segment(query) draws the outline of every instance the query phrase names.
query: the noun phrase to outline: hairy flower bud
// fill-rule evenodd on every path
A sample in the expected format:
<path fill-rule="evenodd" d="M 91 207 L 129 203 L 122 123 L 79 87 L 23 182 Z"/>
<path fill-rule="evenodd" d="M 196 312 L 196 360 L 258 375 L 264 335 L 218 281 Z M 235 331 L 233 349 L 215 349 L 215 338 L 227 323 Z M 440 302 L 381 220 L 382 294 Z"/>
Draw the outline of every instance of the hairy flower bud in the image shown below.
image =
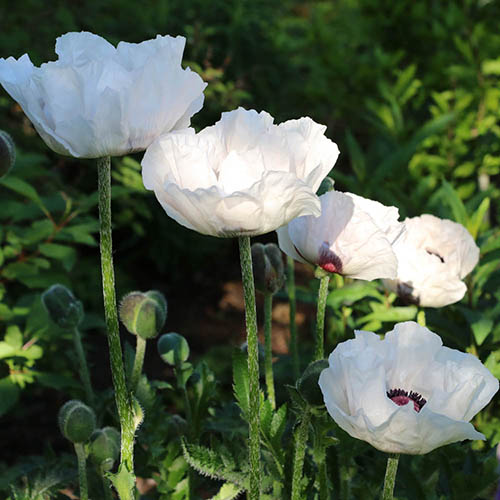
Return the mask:
<path fill-rule="evenodd" d="M 120 434 L 118 430 L 113 427 L 103 427 L 105 428 L 95 430 L 91 436 L 89 450 L 90 456 L 93 462 L 103 470 L 107 471 L 111 470 L 120 453 Z"/>
<path fill-rule="evenodd" d="M 164 325 L 167 313 L 167 303 L 164 297 L 160 292 L 154 290 L 143 293 L 135 291 L 125 295 L 121 302 L 119 311 L 120 319 L 130 333 L 140 336 L 144 339 L 148 339 L 157 336 Z"/>
<path fill-rule="evenodd" d="M 82 402 L 78 400 L 70 400 L 63 405 L 59 412 L 58 419 L 61 432 L 67 439 L 73 443 L 84 443 L 89 439 L 95 429 L 96 419 L 94 411 Z"/>
<path fill-rule="evenodd" d="M 255 285 L 257 290 L 264 294 L 270 293 L 273 294 L 280 290 L 283 285 L 285 277 L 284 266 L 282 258 L 282 254 L 277 244 L 271 243 L 264 245 L 260 243 L 254 243 L 251 248 Z"/>
<path fill-rule="evenodd" d="M 178 366 L 189 358 L 190 351 L 189 346 L 185 338 L 181 335 L 177 333 L 169 333 L 161 336 L 157 345 L 159 354 L 164 362 L 172 366 Z"/>
<path fill-rule="evenodd" d="M 0 130 L 0 178 L 6 176 L 11 169 L 15 163 L 16 155 L 15 145 L 11 137 L 6 131 Z"/>
<path fill-rule="evenodd" d="M 327 359 L 323 359 L 312 362 L 306 369 L 297 382 L 297 390 L 304 400 L 312 406 L 319 406 L 324 404 L 322 392 L 318 384 L 319 377 L 322 371 L 329 366 Z"/>
<path fill-rule="evenodd" d="M 81 302 L 75 298 L 71 291 L 66 287 L 60 284 L 55 284 L 45 291 L 42 295 L 42 301 L 49 314 L 52 321 L 62 328 L 67 329 L 77 327 L 81 322 L 84 316 L 83 306 Z"/>

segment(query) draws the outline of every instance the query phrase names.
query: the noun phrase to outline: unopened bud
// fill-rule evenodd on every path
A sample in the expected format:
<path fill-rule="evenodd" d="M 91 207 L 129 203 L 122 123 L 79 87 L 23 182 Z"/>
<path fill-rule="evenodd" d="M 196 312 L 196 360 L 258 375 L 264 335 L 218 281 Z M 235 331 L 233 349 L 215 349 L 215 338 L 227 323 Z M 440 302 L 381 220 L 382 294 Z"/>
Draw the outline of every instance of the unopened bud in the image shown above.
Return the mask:
<path fill-rule="evenodd" d="M 120 453 L 120 434 L 118 430 L 112 427 L 107 427 L 95 430 L 90 438 L 89 454 L 93 462 L 103 470 L 107 471 L 111 470 Z"/>
<path fill-rule="evenodd" d="M 15 144 L 11 137 L 6 131 L 0 130 L 0 178 L 1 178 L 8 174 L 11 169 L 15 163 L 16 155 Z"/>
<path fill-rule="evenodd" d="M 164 362 L 172 366 L 178 366 L 188 359 L 190 352 L 189 345 L 184 337 L 177 333 L 169 333 L 161 336 L 157 345 L 159 354 Z"/>
<path fill-rule="evenodd" d="M 61 432 L 67 439 L 73 443 L 85 443 L 90 437 L 95 429 L 96 422 L 96 418 L 93 410 L 82 402 L 78 400 L 70 400 L 63 405 L 60 410 L 58 415 L 59 425 Z"/>
<path fill-rule="evenodd" d="M 275 243 L 269 243 L 265 245 L 258 243 L 254 243 L 251 248 L 255 283 L 256 289 L 262 293 L 267 294 L 267 293 L 274 294 L 282 288 L 285 278 L 285 273 L 281 250 Z"/>
<path fill-rule="evenodd" d="M 60 284 L 55 284 L 45 291 L 42 295 L 42 301 L 49 314 L 52 321 L 62 328 L 66 329 L 78 327 L 84 316 L 83 306 L 81 302 L 75 298 L 71 291 L 66 287 Z"/>
<path fill-rule="evenodd" d="M 313 406 L 319 406 L 324 404 L 324 401 L 322 393 L 318 383 L 319 377 L 322 371 L 330 365 L 326 359 L 313 361 L 306 369 L 297 382 L 297 390 L 304 400 Z"/>
<path fill-rule="evenodd" d="M 157 336 L 163 327 L 166 319 L 167 311 L 167 304 L 165 299 L 161 293 L 157 291 L 141 292 L 135 291 L 126 295 L 122 300 L 120 306 L 120 319 L 129 332 L 144 339 L 148 339 Z"/>
<path fill-rule="evenodd" d="M 316 193 L 317 196 L 320 196 L 330 191 L 334 190 L 334 180 L 328 176 L 323 179 Z"/>

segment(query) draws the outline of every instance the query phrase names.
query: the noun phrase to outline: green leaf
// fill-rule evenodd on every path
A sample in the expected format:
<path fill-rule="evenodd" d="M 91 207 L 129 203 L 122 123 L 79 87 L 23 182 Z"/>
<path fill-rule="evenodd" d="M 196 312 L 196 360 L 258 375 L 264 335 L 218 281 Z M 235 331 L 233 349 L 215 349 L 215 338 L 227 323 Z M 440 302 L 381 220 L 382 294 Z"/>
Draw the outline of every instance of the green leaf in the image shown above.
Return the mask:
<path fill-rule="evenodd" d="M 124 464 L 121 464 L 116 474 L 107 473 L 107 476 L 110 480 L 117 491 L 120 499 L 123 500 L 134 500 L 135 477 L 133 473 L 130 472 Z"/>
<path fill-rule="evenodd" d="M 464 204 L 451 184 L 444 180 L 443 179 L 441 190 L 443 194 L 443 199 L 450 207 L 452 211 L 453 215 L 455 221 L 467 227 L 468 218 L 466 209 Z"/>
<path fill-rule="evenodd" d="M 329 293 L 327 299 L 327 305 L 336 311 L 342 304 L 350 305 L 366 297 L 370 297 L 382 299 L 383 297 L 377 289 L 377 284 L 372 282 L 355 281 L 354 283 L 346 285 L 340 288 L 336 288 Z"/>
<path fill-rule="evenodd" d="M 41 254 L 54 259 L 60 260 L 63 266 L 66 271 L 70 271 L 72 268 L 76 260 L 76 252 L 74 248 L 68 246 L 52 243 L 44 243 L 40 244 L 38 248 Z"/>
<path fill-rule="evenodd" d="M 14 176 L 10 175 L 5 177 L 0 180 L 0 184 L 29 199 L 32 201 L 47 215 L 49 214 L 38 194 L 34 188 L 29 184 L 23 180 Z"/>
<path fill-rule="evenodd" d="M 248 422 L 249 410 L 249 383 L 247 359 L 245 353 L 238 349 L 235 349 L 233 355 L 233 390 L 238 404 L 242 411 L 244 417 Z"/>
<path fill-rule="evenodd" d="M 232 500 L 238 497 L 242 492 L 243 494 L 244 489 L 232 483 L 226 482 L 220 489 L 216 495 L 211 498 L 211 500 Z"/>
<path fill-rule="evenodd" d="M 490 206 L 490 198 L 486 197 L 481 203 L 477 209 L 471 217 L 467 226 L 467 228 L 471 234 L 475 241 L 476 240 L 479 232 L 480 227 Z"/>
<path fill-rule="evenodd" d="M 347 146 L 352 168 L 356 176 L 359 181 L 364 181 L 366 174 L 366 164 L 364 156 L 359 144 L 355 138 L 348 129 L 347 131 L 346 136 L 346 144 Z"/>
<path fill-rule="evenodd" d="M 355 323 L 359 326 L 372 321 L 393 322 L 397 322 L 413 320 L 416 316 L 418 309 L 416 306 L 394 307 L 387 308 L 379 303 L 382 307 L 369 314 L 362 317 Z"/>
<path fill-rule="evenodd" d="M 20 391 L 19 387 L 14 383 L 13 383 L 9 377 L 4 377 L 6 378 L 0 379 L 0 416 L 3 415 L 11 409 L 17 402 L 19 397 Z"/>

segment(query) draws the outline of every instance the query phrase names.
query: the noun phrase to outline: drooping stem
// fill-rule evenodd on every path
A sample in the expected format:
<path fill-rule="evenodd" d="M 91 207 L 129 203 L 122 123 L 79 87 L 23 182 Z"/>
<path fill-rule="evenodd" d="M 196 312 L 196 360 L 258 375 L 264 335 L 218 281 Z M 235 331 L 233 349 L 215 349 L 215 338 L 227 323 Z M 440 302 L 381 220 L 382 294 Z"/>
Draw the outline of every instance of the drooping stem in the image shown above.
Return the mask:
<path fill-rule="evenodd" d="M 296 317 L 296 300 L 295 277 L 295 267 L 293 258 L 287 255 L 287 287 L 289 300 L 290 318 L 290 347 L 292 358 L 293 372 L 294 380 L 298 379 L 300 372 L 297 338 Z"/>
<path fill-rule="evenodd" d="M 115 397 L 121 426 L 121 462 L 125 465 L 129 472 L 133 472 L 133 457 L 134 435 L 133 417 L 130 396 L 127 389 L 124 367 L 123 363 L 116 303 L 115 284 L 112 251 L 111 205 L 111 164 L 109 156 L 97 160 L 98 173 L 99 206 L 100 228 L 100 242 L 101 264 L 104 304 L 107 333 L 110 355 L 110 360 Z"/>
<path fill-rule="evenodd" d="M 250 415 L 249 430 L 249 447 L 250 481 L 248 495 L 248 500 L 258 500 L 260 497 L 260 435 L 259 396 L 259 372 L 258 349 L 257 327 L 255 297 L 255 290 L 252 263 L 250 240 L 249 236 L 239 236 L 239 242 L 240 258 L 244 296 L 247 338 L 249 385 L 249 411 Z"/>
<path fill-rule="evenodd" d="M 76 326 L 73 330 L 73 338 L 75 350 L 77 354 L 79 366 L 79 372 L 80 378 L 84 387 L 85 392 L 86 396 L 87 404 L 92 407 L 94 406 L 95 397 L 93 392 L 87 363 L 82 343 L 79 329 Z"/>
<path fill-rule="evenodd" d="M 393 495 L 397 472 L 399 459 L 400 454 L 391 454 L 388 458 L 385 476 L 383 493 L 382 500 L 393 500 Z"/>
<path fill-rule="evenodd" d="M 78 467 L 78 472 L 80 492 L 80 500 L 88 500 L 88 490 L 86 468 L 86 459 L 84 445 L 81 443 L 75 443 L 74 446 L 77 457 Z"/>
<path fill-rule="evenodd" d="M 291 500 L 302 500 L 301 491 L 301 483 L 304 460 L 309 428 L 310 416 L 309 408 L 304 411 L 304 412 L 300 423 L 295 434 L 295 448 L 293 465 L 292 488 Z"/>
<path fill-rule="evenodd" d="M 138 335 L 136 337 L 136 350 L 130 386 L 131 391 L 136 392 L 137 388 L 142 371 L 145 354 L 146 346 L 147 341 Z"/>
<path fill-rule="evenodd" d="M 318 295 L 316 329 L 316 338 L 314 360 L 324 359 L 324 329 L 326 305 L 326 301 L 328 293 L 328 288 L 330 277 L 330 275 L 325 273 L 320 279 L 320 285 Z"/>
<path fill-rule="evenodd" d="M 265 349 L 265 375 L 268 397 L 269 400 L 273 409 L 276 409 L 275 392 L 272 359 L 272 293 L 266 293 L 264 297 L 264 327 Z"/>

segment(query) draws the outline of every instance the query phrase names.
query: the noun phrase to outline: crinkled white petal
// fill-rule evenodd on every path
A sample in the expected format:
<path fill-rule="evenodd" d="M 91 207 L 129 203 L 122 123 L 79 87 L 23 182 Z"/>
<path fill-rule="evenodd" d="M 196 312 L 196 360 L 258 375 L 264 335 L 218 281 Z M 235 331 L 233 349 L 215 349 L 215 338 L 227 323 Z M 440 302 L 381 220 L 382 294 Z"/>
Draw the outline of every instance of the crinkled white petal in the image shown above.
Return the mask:
<path fill-rule="evenodd" d="M 201 233 L 219 236 L 252 235 L 263 234 L 286 224 L 293 218 L 307 214 L 320 215 L 320 202 L 308 181 L 310 174 L 306 172 L 304 178 L 297 175 L 297 169 L 291 167 L 301 160 L 288 146 L 287 132 L 272 124 L 273 118 L 265 112 L 248 111 L 240 108 L 232 112 L 224 113 L 220 121 L 196 134 L 190 129 L 168 134 L 159 138 L 148 148 L 142 162 L 144 186 L 154 192 L 167 213 L 180 223 Z M 324 148 L 316 171 L 323 169 L 327 173 L 334 165 L 338 154 L 332 154 L 333 148 Z M 315 145 L 311 144 L 308 154 L 312 154 Z M 335 144 L 324 137 L 331 145 Z"/>
<path fill-rule="evenodd" d="M 398 260 L 398 276 L 396 281 L 386 283 L 387 287 L 411 301 L 418 302 L 421 306 L 440 307 L 462 300 L 467 288 L 461 280 L 472 270 L 479 260 L 479 250 L 470 234 L 463 226 L 452 221 L 440 219 L 428 214 L 405 220 L 406 232 L 395 242 L 394 247 Z"/>
<path fill-rule="evenodd" d="M 197 74 L 188 69 L 182 69 L 181 62 L 185 41 L 183 37 L 158 36 L 154 39 L 137 44 L 121 42 L 116 48 L 101 37 L 87 32 L 65 34 L 56 40 L 57 61 L 43 64 L 38 68 L 33 66 L 27 54 L 19 59 L 0 59 L 0 83 L 21 106 L 47 144 L 58 153 L 87 158 L 124 154 L 145 149 L 159 136 L 170 131 L 189 126 L 190 117 L 202 107 L 205 84 Z"/>
<path fill-rule="evenodd" d="M 489 402 L 498 389 L 498 381 L 475 357 L 442 346 L 441 338 L 413 321 L 399 324 L 382 339 L 371 332 L 356 331 L 356 338 L 339 344 L 329 357 L 329 367 L 321 373 L 319 383 L 328 412 L 341 428 L 352 436 L 366 441 L 382 451 L 394 453 L 423 454 L 446 444 L 467 439 L 484 439 L 483 435 L 475 430 L 468 421 Z M 397 405 L 386 395 L 391 388 L 417 392 L 428 401 L 419 412 L 415 411 L 412 401 L 402 407 Z"/>
<path fill-rule="evenodd" d="M 340 259 L 341 269 L 335 271 L 349 277 L 367 280 L 397 276 L 397 259 L 392 249 L 391 240 L 395 239 L 402 232 L 402 224 L 397 222 L 398 212 L 396 208 L 384 206 L 349 193 L 331 191 L 320 196 L 322 212 L 320 218 L 304 217 L 291 221 L 287 229 L 294 251 L 290 251 L 290 245 L 281 248 L 286 253 L 294 258 L 297 253 L 305 260 L 314 265 L 322 265 L 322 255 L 327 249 Z"/>

